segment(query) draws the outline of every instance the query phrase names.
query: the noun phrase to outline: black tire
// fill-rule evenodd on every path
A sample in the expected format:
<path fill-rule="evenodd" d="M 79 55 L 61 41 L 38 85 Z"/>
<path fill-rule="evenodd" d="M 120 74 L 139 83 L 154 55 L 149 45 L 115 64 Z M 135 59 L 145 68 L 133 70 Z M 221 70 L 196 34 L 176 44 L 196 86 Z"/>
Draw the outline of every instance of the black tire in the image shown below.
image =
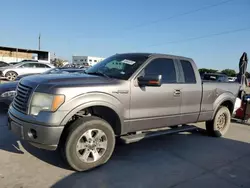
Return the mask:
<path fill-rule="evenodd" d="M 110 158 L 114 150 L 115 144 L 115 135 L 113 130 L 111 126 L 104 120 L 100 118 L 93 116 L 89 116 L 91 117 L 86 117 L 77 119 L 76 121 L 71 124 L 66 135 L 65 141 L 64 141 L 60 147 L 61 152 L 62 156 L 66 161 L 69 165 L 71 167 L 75 170 L 78 171 L 85 171 L 96 167 L 106 163 Z M 105 151 L 102 155 L 97 161 L 89 162 L 82 161 L 78 156 L 81 155 L 79 151 L 78 152 L 76 148 L 79 140 L 88 130 L 99 130 L 106 134 L 105 135 L 107 139 L 107 147 Z M 84 150 L 83 154 L 88 149 L 84 149 Z M 88 144 L 88 142 L 87 141 L 83 142 Z M 93 157 L 94 160 L 94 158 L 93 153 L 91 153 Z"/>
<path fill-rule="evenodd" d="M 230 126 L 231 120 L 231 114 L 228 108 L 223 106 L 221 108 L 220 106 L 216 113 L 213 120 L 209 121 L 206 122 L 206 129 L 208 133 L 210 136 L 219 137 L 224 136 L 227 132 Z M 225 117 L 225 120 L 221 120 L 221 118 L 224 119 Z"/>
<path fill-rule="evenodd" d="M 12 71 L 8 71 L 5 75 L 6 79 L 10 81 L 13 81 L 17 78 L 18 74 L 16 72 Z"/>

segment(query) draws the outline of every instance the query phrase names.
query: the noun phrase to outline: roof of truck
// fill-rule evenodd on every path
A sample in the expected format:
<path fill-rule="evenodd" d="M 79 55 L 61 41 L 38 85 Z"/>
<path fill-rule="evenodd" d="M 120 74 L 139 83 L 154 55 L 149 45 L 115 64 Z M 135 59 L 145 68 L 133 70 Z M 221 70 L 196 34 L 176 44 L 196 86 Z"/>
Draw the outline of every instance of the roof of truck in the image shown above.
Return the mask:
<path fill-rule="evenodd" d="M 191 58 L 182 56 L 168 54 L 158 53 L 149 53 L 137 52 L 133 52 L 131 53 L 117 53 L 120 55 L 138 55 L 151 57 L 152 56 L 166 56 L 174 58 L 185 59 L 193 60 Z"/>

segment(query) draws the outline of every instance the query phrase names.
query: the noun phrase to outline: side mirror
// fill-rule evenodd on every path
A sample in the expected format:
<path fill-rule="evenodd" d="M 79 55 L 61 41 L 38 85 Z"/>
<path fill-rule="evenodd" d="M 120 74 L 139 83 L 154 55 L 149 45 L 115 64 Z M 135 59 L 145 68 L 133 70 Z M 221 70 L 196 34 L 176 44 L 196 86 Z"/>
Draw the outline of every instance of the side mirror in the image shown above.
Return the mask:
<path fill-rule="evenodd" d="M 160 87 L 162 83 L 161 84 L 162 80 L 162 75 L 145 75 L 147 76 L 142 76 L 138 77 L 138 82 L 139 86 L 149 86 Z"/>

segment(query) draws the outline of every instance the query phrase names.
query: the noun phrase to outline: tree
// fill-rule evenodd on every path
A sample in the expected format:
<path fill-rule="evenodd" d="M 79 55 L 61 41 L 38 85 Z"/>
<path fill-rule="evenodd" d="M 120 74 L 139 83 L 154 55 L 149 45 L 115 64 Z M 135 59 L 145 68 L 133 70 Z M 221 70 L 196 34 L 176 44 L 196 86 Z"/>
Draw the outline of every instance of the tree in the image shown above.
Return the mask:
<path fill-rule="evenodd" d="M 201 68 L 200 70 L 199 68 L 199 72 L 200 74 L 209 73 L 216 73 L 219 71 L 214 69 Z"/>
<path fill-rule="evenodd" d="M 246 78 L 250 78 L 250 73 L 248 72 L 246 72 Z"/>
<path fill-rule="evenodd" d="M 64 63 L 64 60 L 57 58 L 53 58 L 55 59 L 51 60 L 51 63 L 56 67 L 63 67 Z"/>
<path fill-rule="evenodd" d="M 231 69 L 225 69 L 220 72 L 230 77 L 235 77 L 236 75 L 236 71 Z"/>

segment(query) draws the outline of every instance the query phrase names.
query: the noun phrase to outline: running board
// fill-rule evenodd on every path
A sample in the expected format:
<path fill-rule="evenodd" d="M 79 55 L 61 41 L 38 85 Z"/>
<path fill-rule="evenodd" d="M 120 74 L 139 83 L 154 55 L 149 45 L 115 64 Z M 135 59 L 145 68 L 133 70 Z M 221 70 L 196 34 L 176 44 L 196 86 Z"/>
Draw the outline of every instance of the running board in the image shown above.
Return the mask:
<path fill-rule="evenodd" d="M 139 141 L 143 139 L 149 138 L 162 135 L 178 133 L 181 132 L 185 132 L 194 130 L 199 129 L 195 126 L 187 125 L 182 125 L 181 127 L 175 128 L 170 128 L 166 130 L 154 131 L 150 131 L 144 132 L 137 134 L 125 135 L 120 137 L 120 138 L 123 142 L 127 144 Z"/>

